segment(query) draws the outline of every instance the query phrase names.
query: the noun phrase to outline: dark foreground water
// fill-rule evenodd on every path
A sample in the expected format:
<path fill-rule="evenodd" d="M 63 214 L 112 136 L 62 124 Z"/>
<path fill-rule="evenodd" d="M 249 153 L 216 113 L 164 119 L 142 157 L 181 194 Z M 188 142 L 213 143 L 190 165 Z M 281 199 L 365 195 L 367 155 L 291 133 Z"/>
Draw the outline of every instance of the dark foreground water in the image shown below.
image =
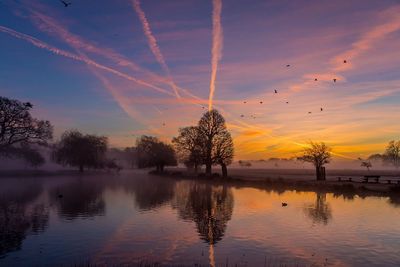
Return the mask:
<path fill-rule="evenodd" d="M 101 266 L 150 263 L 213 266 L 400 266 L 400 206 L 388 198 L 339 196 L 315 192 L 275 191 L 212 185 L 203 181 L 178 181 L 163 177 L 149 176 L 143 172 L 129 172 L 119 175 L 99 175 L 86 177 L 0 178 L 0 266 L 71 266 L 75 264 L 90 262 Z M 281 202 L 288 202 L 288 207 L 282 207 Z"/>

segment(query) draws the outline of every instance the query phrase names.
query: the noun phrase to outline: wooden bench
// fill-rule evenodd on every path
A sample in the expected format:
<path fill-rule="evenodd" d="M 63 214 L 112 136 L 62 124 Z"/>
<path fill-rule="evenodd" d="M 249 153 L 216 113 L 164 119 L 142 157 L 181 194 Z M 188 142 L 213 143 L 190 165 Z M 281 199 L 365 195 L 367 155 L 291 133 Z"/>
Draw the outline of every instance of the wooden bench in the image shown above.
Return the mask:
<path fill-rule="evenodd" d="M 389 184 L 396 184 L 394 183 L 400 184 L 400 180 L 398 179 L 386 179 L 388 180 L 384 180 Z"/>
<path fill-rule="evenodd" d="M 364 183 L 368 183 L 369 181 L 369 179 L 374 179 L 375 181 L 375 183 L 379 183 L 379 179 L 382 177 L 379 175 L 365 175 L 363 181 Z"/>
<path fill-rule="evenodd" d="M 347 182 L 352 182 L 352 178 L 350 177 L 346 179 L 345 177 L 337 177 L 338 181 L 340 182 L 344 181 L 343 182 L 349 181 Z"/>

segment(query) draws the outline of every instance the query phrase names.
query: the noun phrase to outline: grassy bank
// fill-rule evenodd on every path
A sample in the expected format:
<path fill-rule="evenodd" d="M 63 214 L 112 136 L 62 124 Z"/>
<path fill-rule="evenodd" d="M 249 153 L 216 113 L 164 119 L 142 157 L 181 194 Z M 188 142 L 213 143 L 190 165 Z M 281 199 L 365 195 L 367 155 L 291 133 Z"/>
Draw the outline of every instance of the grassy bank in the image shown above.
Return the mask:
<path fill-rule="evenodd" d="M 347 181 L 339 181 L 335 178 L 331 177 L 324 181 L 316 181 L 313 176 L 304 177 L 304 175 L 297 179 L 295 175 L 289 176 L 280 173 L 278 177 L 271 178 L 266 169 L 264 177 L 260 175 L 255 177 L 250 174 L 246 175 L 235 175 L 234 173 L 228 178 L 222 178 L 219 174 L 215 174 L 211 177 L 207 177 L 202 174 L 197 175 L 192 173 L 180 170 L 168 170 L 162 174 L 152 173 L 158 175 L 167 176 L 176 179 L 182 179 L 195 180 L 199 182 L 203 182 L 212 183 L 216 185 L 227 185 L 235 187 L 251 187 L 268 191 L 283 192 L 288 190 L 295 191 L 313 191 L 317 192 L 330 193 L 350 199 L 354 198 L 356 195 L 360 197 L 377 196 L 386 196 L 390 197 L 391 201 L 400 205 L 400 185 L 396 184 L 376 183 L 365 183 L 361 182 L 361 176 L 359 180 Z M 351 177 L 351 175 L 347 175 L 344 169 L 337 173 L 345 177 Z M 397 177 L 392 171 L 386 175 L 391 175 Z M 351 174 L 355 175 L 355 171 L 351 170 Z"/>

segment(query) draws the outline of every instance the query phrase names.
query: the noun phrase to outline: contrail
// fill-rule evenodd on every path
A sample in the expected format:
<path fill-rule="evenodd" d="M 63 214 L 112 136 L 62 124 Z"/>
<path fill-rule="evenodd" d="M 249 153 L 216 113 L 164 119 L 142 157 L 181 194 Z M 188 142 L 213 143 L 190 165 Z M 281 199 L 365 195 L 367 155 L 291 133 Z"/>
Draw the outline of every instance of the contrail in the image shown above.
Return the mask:
<path fill-rule="evenodd" d="M 114 69 L 103 65 L 96 62 L 92 60 L 80 57 L 75 54 L 59 49 L 26 34 L 18 32 L 6 27 L 0 25 L 0 31 L 8 34 L 14 37 L 28 42 L 32 44 L 37 47 L 44 49 L 54 54 L 72 59 L 103 70 L 107 71 L 125 79 L 136 82 L 136 83 L 153 89 L 157 91 L 165 94 L 172 95 L 169 91 L 151 84 L 145 81 L 138 79 Z"/>
<path fill-rule="evenodd" d="M 209 110 L 213 109 L 212 108 L 215 89 L 215 83 L 218 65 L 219 62 L 222 56 L 223 35 L 223 31 L 221 23 L 222 0 L 213 0 L 213 5 L 212 22 L 213 26 L 212 35 L 212 46 L 211 69 L 210 91 L 209 96 Z"/>
<path fill-rule="evenodd" d="M 99 48 L 95 45 L 85 40 L 78 36 L 71 33 L 59 23 L 53 19 L 31 8 L 26 8 L 32 15 L 31 17 L 33 21 L 39 28 L 41 30 L 52 35 L 56 35 L 65 41 L 76 49 L 83 49 L 88 52 L 97 54 L 111 60 L 117 64 L 124 67 L 128 67 L 133 70 L 143 72 L 156 82 L 167 83 L 168 85 L 172 85 L 170 79 L 162 77 L 141 67 L 130 60 L 126 58 L 122 55 L 117 53 L 111 49 L 105 48 Z M 177 89 L 188 96 L 198 99 L 201 99 L 186 89 L 176 86 Z"/>
<path fill-rule="evenodd" d="M 139 0 L 132 0 L 132 3 L 135 10 L 142 24 L 142 26 L 143 30 L 148 42 L 149 47 L 158 62 L 164 71 L 167 75 L 170 84 L 174 91 L 177 98 L 180 98 L 179 92 L 177 87 L 171 76 L 169 68 L 167 65 L 163 55 L 157 43 L 157 41 L 153 34 L 151 30 L 150 25 L 143 10 L 141 9 Z"/>

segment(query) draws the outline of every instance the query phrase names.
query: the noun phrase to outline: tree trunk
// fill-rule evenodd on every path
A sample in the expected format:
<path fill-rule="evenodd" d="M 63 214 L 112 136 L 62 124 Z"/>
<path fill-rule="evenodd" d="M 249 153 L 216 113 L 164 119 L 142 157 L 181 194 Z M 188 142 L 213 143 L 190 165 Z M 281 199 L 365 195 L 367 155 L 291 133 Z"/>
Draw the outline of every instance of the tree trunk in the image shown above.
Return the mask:
<path fill-rule="evenodd" d="M 194 163 L 194 170 L 197 175 L 198 172 L 198 164 L 196 163 Z"/>
<path fill-rule="evenodd" d="M 316 166 L 316 176 L 317 180 L 326 180 L 325 170 L 324 167 L 320 166 Z"/>
<path fill-rule="evenodd" d="M 225 179 L 228 175 L 227 168 L 226 164 L 221 164 L 222 171 L 222 175 Z"/>
<path fill-rule="evenodd" d="M 82 173 L 84 172 L 84 166 L 83 165 L 79 165 L 79 172 Z"/>
<path fill-rule="evenodd" d="M 207 176 L 211 176 L 211 170 L 212 164 L 208 162 L 206 164 L 206 174 Z"/>
<path fill-rule="evenodd" d="M 206 163 L 206 176 L 211 176 L 212 168 L 212 140 L 211 138 L 208 142 L 207 146 Z"/>

